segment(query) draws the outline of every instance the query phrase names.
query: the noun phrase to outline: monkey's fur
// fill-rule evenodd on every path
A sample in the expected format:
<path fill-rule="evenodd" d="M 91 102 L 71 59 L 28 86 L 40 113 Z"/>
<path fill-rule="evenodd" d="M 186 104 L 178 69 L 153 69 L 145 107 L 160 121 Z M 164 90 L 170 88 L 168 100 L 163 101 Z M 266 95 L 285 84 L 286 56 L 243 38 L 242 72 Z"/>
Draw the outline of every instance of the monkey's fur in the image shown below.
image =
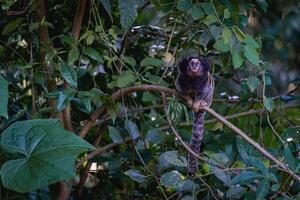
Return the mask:
<path fill-rule="evenodd" d="M 188 106 L 192 108 L 194 112 L 192 134 L 190 143 L 190 147 L 195 153 L 199 154 L 200 149 L 201 141 L 203 137 L 204 127 L 204 120 L 205 112 L 201 108 L 202 106 L 211 106 L 214 87 L 214 80 L 209 72 L 210 66 L 210 62 L 207 58 L 197 57 L 189 57 L 191 58 L 184 59 L 178 64 L 179 68 L 179 74 L 177 78 L 175 83 L 177 91 L 183 96 L 187 98 L 187 102 Z M 198 158 L 188 152 L 188 174 L 193 175 L 197 172 L 198 168 Z"/>

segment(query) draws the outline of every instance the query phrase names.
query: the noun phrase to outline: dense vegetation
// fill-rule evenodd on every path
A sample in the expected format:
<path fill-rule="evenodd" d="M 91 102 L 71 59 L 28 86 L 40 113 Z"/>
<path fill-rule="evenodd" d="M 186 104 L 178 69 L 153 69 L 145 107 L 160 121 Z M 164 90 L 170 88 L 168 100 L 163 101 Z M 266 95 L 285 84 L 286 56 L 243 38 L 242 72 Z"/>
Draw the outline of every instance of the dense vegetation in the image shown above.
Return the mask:
<path fill-rule="evenodd" d="M 262 0 L 117 0 L 69 0 L 65 1 L 45 0 L 0 0 L 0 84 L 1 188 L 0 199 L 180 199 L 184 200 L 199 199 L 300 199 L 300 193 L 300 112 L 299 108 L 300 62 L 300 5 L 298 1 Z M 194 178 L 187 176 L 186 167 L 187 144 L 191 134 L 192 112 L 173 88 L 177 73 L 176 64 L 182 58 L 196 55 L 207 56 L 213 63 L 211 71 L 216 82 L 212 109 L 207 109 L 205 134 L 201 148 L 199 170 Z"/>

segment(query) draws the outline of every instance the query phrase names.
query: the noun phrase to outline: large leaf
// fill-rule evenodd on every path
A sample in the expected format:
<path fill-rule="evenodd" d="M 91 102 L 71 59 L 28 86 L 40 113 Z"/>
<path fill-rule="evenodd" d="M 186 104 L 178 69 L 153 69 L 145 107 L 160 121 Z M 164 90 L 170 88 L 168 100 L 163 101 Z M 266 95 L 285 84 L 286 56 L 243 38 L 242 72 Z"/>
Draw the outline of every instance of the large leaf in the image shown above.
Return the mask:
<path fill-rule="evenodd" d="M 97 50 L 93 48 L 88 47 L 84 49 L 83 52 L 83 53 L 92 59 L 93 59 L 101 63 L 102 63 L 104 62 L 102 57 Z"/>
<path fill-rule="evenodd" d="M 233 65 L 235 69 L 239 68 L 243 63 L 243 59 L 244 60 L 242 56 L 240 51 L 236 49 L 235 48 L 232 52 L 232 59 Z"/>
<path fill-rule="evenodd" d="M 164 63 L 162 60 L 154 58 L 146 57 L 148 58 L 145 58 L 141 61 L 140 66 L 142 67 L 149 66 L 153 66 L 158 67 L 163 65 Z"/>
<path fill-rule="evenodd" d="M 144 0 L 118 0 L 118 5 L 120 13 L 120 19 L 122 28 L 126 31 L 132 26 L 137 16 L 137 8 L 143 4 Z"/>
<path fill-rule="evenodd" d="M 14 160 L 7 161 L 1 168 L 1 179 L 4 186 L 8 188 L 22 193 L 32 191 L 56 182 L 76 177 L 76 172 L 74 166 L 76 157 L 83 152 L 93 149 L 93 146 L 75 135 L 65 130 L 59 125 L 59 121 L 55 120 L 28 120 L 14 123 L 1 134 L 1 147 L 4 152 L 14 156 Z"/>
<path fill-rule="evenodd" d="M 251 92 L 252 92 L 258 87 L 259 83 L 259 79 L 257 77 L 253 76 L 249 76 L 247 79 L 247 84 Z"/>
<path fill-rule="evenodd" d="M 139 135 L 139 131 L 137 125 L 133 122 L 129 120 L 127 120 L 125 121 L 125 125 L 124 125 L 126 130 L 127 130 L 131 138 L 134 140 L 138 138 L 140 134 Z"/>
<path fill-rule="evenodd" d="M 145 179 L 146 177 L 138 171 L 134 169 L 130 169 L 128 170 L 125 172 L 123 172 L 133 180 L 139 183 L 141 183 L 145 182 Z"/>
<path fill-rule="evenodd" d="M 182 177 L 181 174 L 177 171 L 171 171 L 173 172 L 168 172 L 162 175 L 160 179 L 161 184 L 169 188 L 171 188 L 176 189 L 183 180 L 182 181 Z"/>
<path fill-rule="evenodd" d="M 61 74 L 65 80 L 65 81 L 69 83 L 71 87 L 73 87 L 77 88 L 77 76 L 75 71 L 72 67 L 68 65 L 63 62 L 62 64 L 61 62 L 60 68 L 60 72 Z"/>
<path fill-rule="evenodd" d="M 185 167 L 187 166 L 187 162 L 184 156 L 179 156 L 177 151 L 168 151 L 163 153 L 162 153 L 159 158 L 159 165 L 162 167 L 168 165 L 166 164 L 180 167 Z"/>
<path fill-rule="evenodd" d="M 243 173 L 242 171 L 239 175 L 235 176 L 232 180 L 232 184 L 247 184 L 251 183 L 255 180 L 260 179 L 264 177 L 263 175 L 255 172 L 249 171 L 244 171 Z"/>
<path fill-rule="evenodd" d="M 119 75 L 117 77 L 117 85 L 120 89 L 121 88 L 125 87 L 134 82 L 135 82 L 136 78 L 137 79 L 135 75 L 130 71 L 125 71 L 123 72 Z"/>
<path fill-rule="evenodd" d="M 8 100 L 8 83 L 4 77 L 0 74 L 0 116 L 2 116 L 6 118 L 8 118 L 7 110 Z"/>
<path fill-rule="evenodd" d="M 204 16 L 204 12 L 202 11 L 201 6 L 200 4 L 195 4 L 195 6 L 194 4 L 191 12 L 191 15 L 194 20 L 197 20 Z"/>
<path fill-rule="evenodd" d="M 256 49 L 251 46 L 247 45 L 244 48 L 244 54 L 247 60 L 251 63 L 256 66 L 259 66 L 259 55 L 256 50 Z"/>
<path fill-rule="evenodd" d="M 109 134 L 109 136 L 114 143 L 118 143 L 119 144 L 124 142 L 123 138 L 122 138 L 119 130 L 114 127 L 110 126 L 108 126 Z"/>

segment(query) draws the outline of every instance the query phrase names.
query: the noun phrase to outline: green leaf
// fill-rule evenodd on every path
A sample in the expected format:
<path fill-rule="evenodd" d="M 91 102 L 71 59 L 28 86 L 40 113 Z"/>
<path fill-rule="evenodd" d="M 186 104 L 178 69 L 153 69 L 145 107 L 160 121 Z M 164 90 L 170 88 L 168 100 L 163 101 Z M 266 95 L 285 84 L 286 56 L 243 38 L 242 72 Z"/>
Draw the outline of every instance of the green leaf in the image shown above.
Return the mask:
<path fill-rule="evenodd" d="M 191 15 L 194 20 L 197 20 L 204 16 L 204 12 L 203 12 L 200 4 L 195 4 L 195 6 L 194 4 L 191 12 Z"/>
<path fill-rule="evenodd" d="M 109 134 L 109 136 L 114 143 L 116 143 L 120 144 L 124 142 L 124 141 L 120 134 L 120 131 L 114 127 L 110 126 L 108 126 Z"/>
<path fill-rule="evenodd" d="M 130 169 L 125 172 L 124 172 L 127 176 L 131 177 L 129 178 L 139 183 L 141 183 L 145 182 L 146 177 L 138 171 L 134 169 Z"/>
<path fill-rule="evenodd" d="M 122 88 L 128 86 L 130 84 L 135 82 L 137 78 L 135 76 L 131 71 L 123 71 L 122 74 L 121 74 L 116 77 L 117 79 L 117 87 Z"/>
<path fill-rule="evenodd" d="M 118 5 L 120 13 L 120 19 L 121 25 L 125 32 L 132 26 L 135 21 L 136 18 L 138 13 L 137 12 L 137 8 L 143 4 L 144 0 L 118 0 Z"/>
<path fill-rule="evenodd" d="M 83 52 L 83 53 L 92 59 L 97 61 L 101 63 L 102 63 L 104 62 L 102 57 L 98 52 L 97 50 L 93 48 L 88 47 L 84 49 Z"/>
<path fill-rule="evenodd" d="M 8 110 L 7 112 L 8 100 L 9 97 L 8 92 L 8 83 L 4 77 L 0 74 L 0 116 L 2 116 L 6 118 L 8 118 Z"/>
<path fill-rule="evenodd" d="M 124 62 L 128 64 L 133 67 L 135 67 L 136 63 L 136 60 L 132 57 L 126 57 L 125 55 L 124 60 Z"/>
<path fill-rule="evenodd" d="M 163 141 L 164 135 L 163 136 L 164 132 L 163 134 L 159 129 L 153 128 L 149 130 L 148 129 L 145 139 L 149 142 L 150 142 L 154 143 L 159 144 Z"/>
<path fill-rule="evenodd" d="M 226 193 L 226 197 L 229 199 L 242 199 L 242 197 L 245 193 L 248 190 L 244 187 L 242 187 L 238 185 L 236 186 L 230 186 L 230 187 Z"/>
<path fill-rule="evenodd" d="M 285 159 L 290 169 L 295 170 L 297 166 L 296 163 L 297 163 L 296 159 L 293 155 L 289 147 L 287 147 L 289 146 L 285 147 L 284 154 Z"/>
<path fill-rule="evenodd" d="M 162 60 L 154 58 L 146 57 L 148 58 L 145 58 L 141 61 L 140 66 L 143 67 L 148 66 L 152 66 L 159 67 L 163 65 L 164 63 Z"/>
<path fill-rule="evenodd" d="M 245 47 L 244 45 L 244 55 L 249 62 L 256 66 L 259 66 L 259 55 L 256 50 L 256 49 L 250 46 L 246 45 Z"/>
<path fill-rule="evenodd" d="M 267 9 L 268 5 L 266 1 L 264 0 L 256 0 L 257 3 L 264 12 L 267 12 Z"/>
<path fill-rule="evenodd" d="M 61 127 L 59 121 L 50 119 L 52 120 L 34 120 L 20 121 L 15 123 L 5 130 L 1 135 L 1 146 L 5 153 L 14 154 L 16 159 L 5 162 L 1 169 L 1 178 L 2 182 L 5 187 L 22 193 L 29 192 L 56 182 L 63 180 L 74 178 L 76 175 L 74 164 L 78 155 L 89 150 L 94 149 L 92 145 L 91 145 L 74 134 L 67 131 Z"/>
<path fill-rule="evenodd" d="M 137 139 L 140 135 L 139 130 L 136 124 L 133 122 L 129 120 L 126 120 L 125 122 L 125 126 L 124 124 L 126 130 L 127 130 L 132 140 L 133 140 Z"/>
<path fill-rule="evenodd" d="M 204 47 L 206 48 L 209 41 L 212 39 L 211 34 L 208 30 L 204 31 L 200 36 L 200 44 Z"/>
<path fill-rule="evenodd" d="M 247 84 L 251 92 L 255 92 L 253 91 L 258 87 L 259 83 L 259 79 L 257 77 L 253 76 L 249 76 L 247 79 Z"/>
<path fill-rule="evenodd" d="M 232 30 L 234 31 L 236 37 L 239 41 L 243 42 L 246 38 L 245 34 L 241 31 L 239 27 L 235 25 Z"/>
<path fill-rule="evenodd" d="M 209 26 L 214 23 L 218 21 L 216 16 L 214 15 L 210 15 L 208 16 L 202 21 L 205 25 Z"/>
<path fill-rule="evenodd" d="M 62 111 L 70 102 L 74 97 L 76 93 L 76 91 L 75 90 L 71 88 L 68 88 L 66 89 L 62 92 L 59 93 L 59 95 L 56 108 L 58 112 Z"/>
<path fill-rule="evenodd" d="M 166 187 L 169 188 L 176 189 L 183 180 L 182 181 L 182 177 L 181 174 L 177 171 L 171 171 L 173 172 L 168 172 L 162 175 L 160 179 L 160 183 Z"/>
<path fill-rule="evenodd" d="M 246 185 L 252 183 L 253 181 L 264 177 L 263 175 L 255 172 L 249 171 L 246 171 L 242 172 L 238 175 L 233 178 L 231 183 L 233 184 L 237 184 Z"/>
<path fill-rule="evenodd" d="M 112 14 L 112 9 L 111 5 L 110 0 L 100 0 L 101 3 L 105 10 L 109 16 L 111 20 L 112 21 L 113 21 Z"/>
<path fill-rule="evenodd" d="M 72 47 L 70 51 L 68 53 L 68 62 L 67 60 L 68 65 L 73 65 L 76 60 L 78 60 L 80 53 L 77 47 Z"/>
<path fill-rule="evenodd" d="M 232 52 L 232 60 L 234 68 L 235 69 L 239 68 L 243 63 L 244 58 L 242 56 L 240 51 L 236 49 L 235 48 Z"/>
<path fill-rule="evenodd" d="M 260 47 L 260 45 L 256 42 L 252 36 L 247 34 L 244 42 L 249 46 L 250 46 L 256 49 Z"/>
<path fill-rule="evenodd" d="M 266 97 L 264 95 L 263 99 L 263 103 L 265 108 L 270 112 L 272 112 L 272 111 L 274 108 L 274 102 L 272 98 Z"/>
<path fill-rule="evenodd" d="M 209 29 L 211 33 L 215 40 L 216 40 L 220 38 L 221 38 L 223 30 L 224 29 L 220 26 L 213 25 L 209 27 Z"/>
<path fill-rule="evenodd" d="M 184 156 L 179 156 L 177 151 L 168 151 L 163 153 L 162 153 L 159 158 L 159 165 L 162 167 L 169 165 L 171 165 L 181 167 L 185 167 L 187 166 L 187 162 Z"/>
<path fill-rule="evenodd" d="M 15 19 L 14 19 L 7 23 L 3 29 L 2 33 L 3 35 L 7 35 L 14 31 L 18 28 L 19 28 L 21 23 L 24 21 L 24 18 L 17 18 Z"/>
<path fill-rule="evenodd" d="M 63 62 L 60 65 L 60 72 L 62 76 L 65 80 L 66 82 L 70 84 L 71 87 L 77 88 L 77 76 L 75 71 L 73 67 L 70 66 Z"/>
<path fill-rule="evenodd" d="M 263 197 L 266 197 L 269 192 L 270 187 L 270 183 L 269 180 L 265 179 L 263 179 L 263 181 L 262 179 L 257 187 L 256 196 L 256 200 L 260 200 L 265 198 Z"/>
<path fill-rule="evenodd" d="M 191 9 L 192 8 L 192 4 L 190 0 L 179 0 L 179 2 L 177 4 L 177 9 L 183 11 L 187 11 Z"/>
<path fill-rule="evenodd" d="M 266 167 L 262 161 L 254 157 L 247 156 L 249 157 L 245 158 L 247 159 L 246 161 L 249 165 L 254 167 L 258 169 L 258 171 L 259 169 L 261 173 L 266 176 L 267 175 L 269 174 L 268 168 L 266 168 Z"/>
<path fill-rule="evenodd" d="M 231 179 L 229 175 L 230 174 L 227 174 L 224 170 L 223 172 L 220 168 L 210 165 L 209 166 L 211 170 L 211 172 L 214 172 L 214 175 L 220 180 L 227 186 L 229 186 L 231 183 Z"/>
<path fill-rule="evenodd" d="M 217 40 L 213 46 L 216 50 L 223 52 L 228 52 L 230 49 L 230 47 L 227 43 L 226 45 L 222 39 L 218 39 L 220 40 Z"/>
<path fill-rule="evenodd" d="M 223 17 L 224 19 L 228 19 L 229 18 L 231 13 L 230 12 L 228 8 L 227 8 L 225 9 L 224 10 Z"/>
<path fill-rule="evenodd" d="M 180 182 L 178 186 L 177 191 L 180 193 L 185 192 L 189 192 L 193 193 L 195 191 L 199 189 L 199 185 L 194 183 L 193 181 L 189 180 L 185 180 L 181 182 Z"/>
<path fill-rule="evenodd" d="M 231 38 L 231 34 L 232 34 L 230 30 L 229 29 L 225 27 L 223 30 L 222 35 L 224 42 L 227 43 L 229 42 Z"/>
<path fill-rule="evenodd" d="M 201 3 L 201 5 L 204 11 L 207 15 L 215 15 L 215 12 L 213 7 L 211 3 L 209 2 L 203 2 L 205 3 Z"/>

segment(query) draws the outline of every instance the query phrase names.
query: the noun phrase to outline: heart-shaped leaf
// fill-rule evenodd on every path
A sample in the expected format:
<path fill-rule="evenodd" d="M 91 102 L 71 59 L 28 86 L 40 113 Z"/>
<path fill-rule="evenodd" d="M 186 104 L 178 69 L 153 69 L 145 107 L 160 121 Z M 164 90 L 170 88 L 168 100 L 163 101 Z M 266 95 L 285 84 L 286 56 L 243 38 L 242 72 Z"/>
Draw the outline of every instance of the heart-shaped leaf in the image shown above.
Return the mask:
<path fill-rule="evenodd" d="M 6 129 L 1 135 L 1 146 L 3 151 L 9 155 L 13 155 L 15 159 L 7 161 L 1 168 L 1 178 L 3 185 L 7 188 L 23 193 L 37 189 L 59 181 L 69 179 L 76 176 L 76 172 L 74 166 L 76 157 L 83 152 L 93 149 L 93 146 L 88 143 L 77 136 L 63 129 L 59 124 L 59 120 L 28 120 L 26 121 L 20 121 L 15 123 Z"/>

